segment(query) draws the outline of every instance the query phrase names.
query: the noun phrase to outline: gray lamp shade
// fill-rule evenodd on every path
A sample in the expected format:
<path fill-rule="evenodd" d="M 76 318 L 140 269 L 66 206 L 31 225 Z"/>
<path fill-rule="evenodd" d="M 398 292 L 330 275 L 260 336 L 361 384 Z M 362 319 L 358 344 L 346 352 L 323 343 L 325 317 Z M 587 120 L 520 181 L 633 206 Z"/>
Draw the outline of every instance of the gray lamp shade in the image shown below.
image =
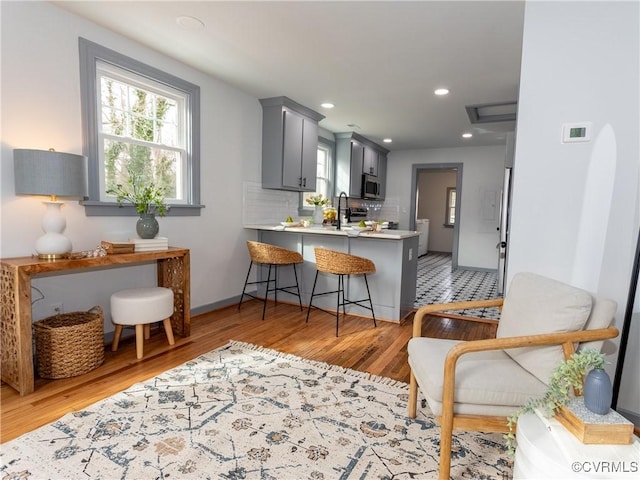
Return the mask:
<path fill-rule="evenodd" d="M 51 151 L 26 149 L 14 149 L 14 167 L 15 189 L 16 195 L 52 195 L 66 197 L 87 197 L 87 157 L 81 155 Z"/>

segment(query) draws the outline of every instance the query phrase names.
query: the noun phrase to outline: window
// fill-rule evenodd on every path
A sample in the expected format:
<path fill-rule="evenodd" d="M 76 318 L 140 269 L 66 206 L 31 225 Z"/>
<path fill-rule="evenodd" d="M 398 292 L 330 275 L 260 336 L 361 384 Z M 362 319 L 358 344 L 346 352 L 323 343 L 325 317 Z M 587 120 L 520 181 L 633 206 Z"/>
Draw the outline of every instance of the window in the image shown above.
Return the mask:
<path fill-rule="evenodd" d="M 164 188 L 168 203 L 172 206 L 169 215 L 199 215 L 200 208 L 199 169 L 199 87 L 81 38 L 80 45 L 83 122 L 85 144 L 84 151 L 89 160 L 89 200 L 83 202 L 88 215 L 109 215 L 136 214 L 134 209 L 118 209 L 114 197 L 105 192 L 119 183 L 126 183 L 130 176 L 135 175 Z"/>
<path fill-rule="evenodd" d="M 445 218 L 445 226 L 455 226 L 456 206 L 456 188 L 451 187 L 447 189 L 446 209 Z"/>
<path fill-rule="evenodd" d="M 333 158 L 334 144 L 325 139 L 319 138 L 318 142 L 317 159 L 316 192 L 306 192 L 301 195 L 301 209 L 311 209 L 312 207 L 305 201 L 309 197 L 322 194 L 324 198 L 332 199 L 333 195 Z"/>

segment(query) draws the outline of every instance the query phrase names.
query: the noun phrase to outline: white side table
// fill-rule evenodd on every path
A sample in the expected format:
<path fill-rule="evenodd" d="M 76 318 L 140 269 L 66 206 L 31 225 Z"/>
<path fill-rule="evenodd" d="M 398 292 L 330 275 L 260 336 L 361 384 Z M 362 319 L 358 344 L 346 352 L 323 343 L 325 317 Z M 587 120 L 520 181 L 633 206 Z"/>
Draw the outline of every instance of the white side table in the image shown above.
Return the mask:
<path fill-rule="evenodd" d="M 535 413 L 527 413 L 519 416 L 516 435 L 517 445 L 513 473 L 514 480 L 537 479 L 640 479 L 640 440 L 634 436 L 634 442 L 630 445 L 596 445 L 584 444 L 554 418 L 546 419 Z"/>

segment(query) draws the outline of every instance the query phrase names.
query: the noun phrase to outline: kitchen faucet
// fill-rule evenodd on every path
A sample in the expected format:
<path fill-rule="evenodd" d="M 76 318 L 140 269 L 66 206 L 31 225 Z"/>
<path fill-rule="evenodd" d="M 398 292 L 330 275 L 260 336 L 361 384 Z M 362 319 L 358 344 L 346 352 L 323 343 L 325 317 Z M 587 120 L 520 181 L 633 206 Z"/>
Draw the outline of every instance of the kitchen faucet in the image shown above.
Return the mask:
<path fill-rule="evenodd" d="M 345 201 L 345 210 L 348 210 L 348 198 L 347 194 L 343 191 L 339 193 L 338 199 L 337 220 L 337 230 L 341 230 L 341 199 L 344 195 Z"/>

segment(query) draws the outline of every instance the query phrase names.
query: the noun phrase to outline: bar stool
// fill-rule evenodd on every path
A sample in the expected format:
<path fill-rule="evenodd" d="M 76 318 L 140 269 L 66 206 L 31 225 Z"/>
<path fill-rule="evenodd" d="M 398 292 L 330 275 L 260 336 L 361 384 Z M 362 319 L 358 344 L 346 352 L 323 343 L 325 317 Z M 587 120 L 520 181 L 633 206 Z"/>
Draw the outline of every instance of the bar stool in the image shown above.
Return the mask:
<path fill-rule="evenodd" d="M 124 326 L 135 326 L 136 340 L 136 355 L 138 360 L 143 357 L 143 349 L 144 339 L 150 339 L 150 324 L 162 321 L 169 345 L 175 345 L 170 318 L 174 311 L 173 291 L 169 288 L 159 287 L 135 288 L 122 290 L 112 294 L 110 301 L 112 321 L 115 327 L 112 345 L 112 351 L 117 351 L 122 330 Z"/>
<path fill-rule="evenodd" d="M 282 291 L 298 297 L 301 312 L 302 310 L 302 305 L 300 292 L 296 268 L 296 264 L 303 264 L 303 258 L 301 254 L 295 251 L 269 244 L 252 241 L 247 241 L 248 248 L 251 260 L 239 304 L 238 309 L 239 311 L 245 295 L 263 302 L 262 320 L 264 320 L 268 296 L 269 292 L 274 292 L 275 302 L 277 305 L 277 292 Z M 295 281 L 295 285 L 284 287 L 278 287 L 278 266 L 293 266 Z M 267 280 L 261 280 L 252 282 L 248 282 L 252 266 L 255 263 L 261 265 L 268 265 L 268 273 Z M 259 284 L 263 284 L 266 283 L 266 289 L 264 298 L 259 297 L 246 292 L 247 285 Z M 271 280 L 271 270 L 274 266 L 274 278 Z M 273 281 L 273 288 L 270 287 Z"/>
<path fill-rule="evenodd" d="M 377 326 L 367 279 L 367 274 L 376 272 L 375 264 L 371 260 L 346 253 L 325 249 L 317 246 L 315 249 L 316 267 L 317 269 L 308 309 L 306 321 L 308 322 L 310 313 L 312 306 L 317 309 L 333 315 L 333 312 L 312 305 L 314 296 L 318 296 L 337 293 L 337 306 L 335 314 L 336 320 L 336 337 L 338 336 L 340 307 L 342 306 L 343 315 L 346 315 L 345 305 L 354 304 L 367 309 L 371 311 L 375 328 Z M 344 276 L 357 275 L 363 275 L 368 297 L 368 298 L 354 301 L 345 299 L 344 290 Z M 315 293 L 316 283 L 320 272 L 338 275 L 338 290 L 319 293 Z M 362 304 L 368 301 L 369 306 Z M 339 299 L 342 295 L 342 301 Z"/>

